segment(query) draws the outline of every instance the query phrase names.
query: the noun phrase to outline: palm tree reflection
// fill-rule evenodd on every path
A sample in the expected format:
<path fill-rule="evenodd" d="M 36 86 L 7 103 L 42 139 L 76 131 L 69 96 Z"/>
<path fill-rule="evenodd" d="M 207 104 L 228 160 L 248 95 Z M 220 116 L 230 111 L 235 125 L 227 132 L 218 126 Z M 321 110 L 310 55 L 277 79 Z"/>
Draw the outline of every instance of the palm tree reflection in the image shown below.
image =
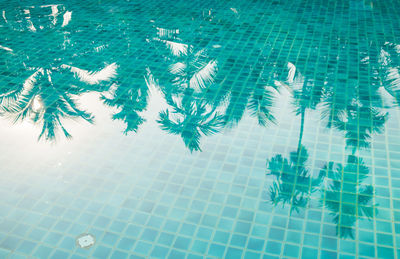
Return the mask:
<path fill-rule="evenodd" d="M 323 180 L 324 175 L 320 174 L 316 179 L 311 176 L 306 164 L 308 159 L 308 154 L 307 149 L 303 146 L 299 146 L 298 150 L 290 153 L 290 158 L 288 159 L 279 154 L 267 161 L 267 168 L 270 172 L 269 174 L 274 175 L 276 179 L 270 189 L 270 198 L 274 205 L 282 204 L 282 206 L 289 205 L 290 207 L 290 211 L 296 210 L 298 213 L 300 208 L 305 209 L 309 201 L 311 194 L 316 191 Z"/>
<path fill-rule="evenodd" d="M 350 60 L 357 64 L 361 75 L 355 74 L 349 75 L 350 79 L 346 80 L 334 80 L 338 77 L 336 71 L 328 73 L 326 84 L 323 97 L 322 118 L 327 120 L 327 127 L 337 129 L 344 132 L 347 147 L 352 149 L 354 154 L 356 150 L 368 148 L 370 145 L 371 136 L 375 133 L 381 133 L 388 118 L 388 113 L 384 108 L 385 99 L 387 95 L 396 96 L 396 79 L 393 67 L 399 57 L 395 52 L 393 46 L 385 43 L 380 52 L 371 50 L 369 54 L 361 52 L 359 58 Z M 350 58 L 347 54 L 351 45 L 345 47 L 339 54 L 336 61 L 348 62 Z M 366 78 L 369 84 L 362 84 Z M 365 74 L 365 77 L 359 76 Z"/>
<path fill-rule="evenodd" d="M 361 183 L 368 177 L 369 171 L 362 159 L 354 155 L 360 148 L 369 146 L 369 140 L 372 133 L 379 132 L 383 128 L 387 115 L 372 106 L 370 99 L 366 95 L 359 96 L 361 89 L 347 87 L 336 92 L 332 90 L 328 91 L 318 82 L 311 82 L 304 76 L 297 71 L 293 64 L 288 64 L 288 76 L 285 82 L 277 82 L 280 86 L 285 85 L 292 91 L 296 115 L 301 115 L 300 132 L 297 151 L 291 152 L 289 159 L 284 158 L 280 153 L 267 161 L 267 167 L 270 175 L 274 175 L 276 179 L 270 188 L 270 198 L 274 205 L 290 205 L 290 212 L 306 207 L 312 194 L 320 190 L 322 203 L 330 210 L 337 228 L 337 236 L 344 238 L 354 238 L 353 227 L 360 216 L 371 220 L 377 213 L 376 206 L 372 203 L 374 191 L 372 185 L 365 185 Z M 325 114 L 330 113 L 328 125 L 345 132 L 346 146 L 353 148 L 353 154 L 349 155 L 345 166 L 329 161 L 321 170 L 317 178 L 311 177 L 307 167 L 308 153 L 306 148 L 302 144 L 306 109 L 315 109 L 322 100 Z M 339 102 L 338 98 L 343 98 L 343 102 Z M 372 95 L 378 94 L 372 91 Z"/>
<path fill-rule="evenodd" d="M 256 64 L 249 64 L 245 57 L 239 57 L 236 59 L 231 58 L 226 61 L 228 65 L 224 66 L 229 69 L 229 64 L 235 64 L 244 71 L 243 76 L 249 79 L 244 83 L 234 83 L 237 79 L 237 75 L 229 71 L 221 83 L 223 89 L 220 94 L 223 93 L 227 104 L 226 107 L 224 119 L 224 125 L 231 127 L 236 126 L 243 117 L 247 110 L 251 116 L 256 118 L 260 126 L 267 126 L 276 123 L 276 119 L 272 112 L 276 95 L 278 94 L 279 90 L 273 83 L 277 73 L 277 69 L 280 66 L 273 62 L 269 61 L 262 50 L 255 50 L 262 58 L 258 59 Z"/>
<path fill-rule="evenodd" d="M 189 149 L 191 151 L 196 151 L 201 150 L 200 145 L 200 139 L 202 134 L 208 136 L 217 133 L 221 129 L 222 123 L 222 116 L 213 110 L 210 109 L 204 102 L 198 101 L 194 101 L 184 97 L 180 104 L 174 101 L 168 103 L 171 108 L 161 112 L 157 121 L 161 126 L 162 129 L 172 134 L 179 135 L 181 136 L 185 144 Z M 186 91 L 190 92 L 190 88 Z"/>
<path fill-rule="evenodd" d="M 337 129 L 345 133 L 346 143 L 347 146 L 353 148 L 354 150 L 362 148 L 366 148 L 370 146 L 370 140 L 373 133 L 381 133 L 384 127 L 388 114 L 382 112 L 375 108 L 369 106 L 363 106 L 357 103 L 352 103 L 347 106 L 346 109 L 339 111 L 342 114 L 334 115 L 335 119 L 331 118 L 329 124 L 333 126 Z"/>
<path fill-rule="evenodd" d="M 102 94 L 101 98 L 107 106 L 115 107 L 119 110 L 111 116 L 113 120 L 121 120 L 125 122 L 126 126 L 123 134 L 127 134 L 132 131 L 137 132 L 139 128 L 145 121 L 144 117 L 139 114 L 146 109 L 148 102 L 149 92 L 148 85 L 144 83 L 140 84 L 141 83 L 134 84 L 123 81 L 121 84 L 113 84 L 107 93 Z"/>
<path fill-rule="evenodd" d="M 202 135 L 206 136 L 218 133 L 222 126 L 222 117 L 218 111 L 218 107 L 209 102 L 209 99 L 204 97 L 207 91 L 216 88 L 215 78 L 218 70 L 218 64 L 217 60 L 210 58 L 206 49 L 198 49 L 191 45 L 183 43 L 179 37 L 179 30 L 171 30 L 157 28 L 157 37 L 153 38 L 157 50 L 167 57 L 172 64 L 168 67 L 168 74 L 160 79 L 167 83 L 160 83 L 159 86 L 169 107 L 159 113 L 159 119 L 156 121 L 160 124 L 161 128 L 169 133 L 180 136 L 188 149 L 191 151 L 200 151 L 200 139 Z"/>
<path fill-rule="evenodd" d="M 400 106 L 400 53 L 400 45 L 389 42 L 385 42 L 381 48 L 378 59 L 374 63 L 376 67 L 376 71 L 377 76 L 386 92 L 394 99 L 398 106 Z"/>
<path fill-rule="evenodd" d="M 54 74 L 49 70 L 41 68 L 32 74 L 24 83 L 21 91 L 13 92 L 6 96 L 8 98 L 7 105 L 2 107 L 2 112 L 13 118 L 15 122 L 29 117 L 35 123 L 42 124 L 42 128 L 39 139 L 44 136 L 46 140 L 50 140 L 55 139 L 57 132 L 60 128 L 66 137 L 70 138 L 71 136 L 62 124 L 61 119 L 65 117 L 78 118 L 82 118 L 91 123 L 93 119 L 91 114 L 79 108 L 72 96 L 77 95 L 81 92 L 80 88 L 72 89 L 65 91 L 66 89 L 55 88 L 60 83 L 59 79 L 63 79 L 63 75 Z"/>
<path fill-rule="evenodd" d="M 9 12 L 3 11 L 3 21 L 6 26 L 0 26 L 2 31 L 7 35 L 6 39 L 7 47 L 3 46 L 1 51 L 8 51 L 2 54 L 5 66 L 10 76 L 3 78 L 4 82 L 9 81 L 0 88 L 0 111 L 2 115 L 12 118 L 14 122 L 30 119 L 36 124 L 40 124 L 42 128 L 38 139 L 54 140 L 59 130 L 68 138 L 72 137 L 62 124 L 62 118 L 82 119 L 88 122 L 93 123 L 93 116 L 88 112 L 80 108 L 77 101 L 78 97 L 83 93 L 91 91 L 101 92 L 109 88 L 109 83 L 116 75 L 117 65 L 112 63 L 97 71 L 90 71 L 73 66 L 74 57 L 78 57 L 82 54 L 75 49 L 66 28 L 70 21 L 72 12 L 67 10 L 64 5 L 48 5 L 35 8 L 19 9 L 12 16 Z M 29 48 L 22 48 L 19 39 L 23 39 Z M 85 49 L 89 47 L 95 52 L 92 43 L 88 43 Z M 24 82 L 15 82 L 19 79 Z"/>
<path fill-rule="evenodd" d="M 290 158 L 288 159 L 279 154 L 267 161 L 267 168 L 271 174 L 276 176 L 276 180 L 270 188 L 270 194 L 271 200 L 276 206 L 279 202 L 283 205 L 288 204 L 293 212 L 293 210 L 299 211 L 299 208 L 306 208 L 311 194 L 316 191 L 323 180 L 324 176 L 321 174 L 316 178 L 312 177 L 307 166 L 308 154 L 307 150 L 302 144 L 304 130 L 305 118 L 307 109 L 314 110 L 321 98 L 322 91 L 307 79 L 307 75 L 303 76 L 295 65 L 289 62 L 283 71 L 288 73 L 285 81 L 279 81 L 274 84 L 281 86 L 285 86 L 292 93 L 294 109 L 296 115 L 300 115 L 300 123 L 299 136 L 297 150 L 290 153 Z"/>
<path fill-rule="evenodd" d="M 364 217 L 368 219 L 374 218 L 377 213 L 376 205 L 373 204 L 374 189 L 372 185 L 366 185 L 362 182 L 368 177 L 369 171 L 368 167 L 364 163 L 362 159 L 353 155 L 349 155 L 345 167 L 344 165 L 331 162 L 324 166 L 321 172 L 328 179 L 328 185 L 324 192 L 322 192 L 321 199 L 322 203 L 331 211 L 336 228 L 337 236 L 344 238 L 350 238 L 354 239 L 353 227 L 358 219 Z"/>

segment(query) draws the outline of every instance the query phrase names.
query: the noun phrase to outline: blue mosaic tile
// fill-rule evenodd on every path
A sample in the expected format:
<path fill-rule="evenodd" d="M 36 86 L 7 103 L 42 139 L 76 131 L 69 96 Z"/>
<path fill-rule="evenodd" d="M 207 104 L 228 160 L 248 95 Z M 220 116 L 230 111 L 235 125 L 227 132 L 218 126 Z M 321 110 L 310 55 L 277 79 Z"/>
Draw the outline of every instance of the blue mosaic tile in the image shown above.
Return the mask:
<path fill-rule="evenodd" d="M 124 252 L 116 250 L 117 251 L 114 251 L 110 258 L 115 259 L 120 259 L 127 258 L 128 256 L 128 254 Z"/>
<path fill-rule="evenodd" d="M 355 0 L 341 1 L 303 0 L 245 1 L 155 1 L 70 1 L 63 3 L 35 1 L 0 1 L 0 133 L 2 137 L 0 187 L 0 258 L 296 258 L 398 258 L 400 238 L 400 75 L 400 3 L 396 1 Z M 76 239 L 86 234 L 94 237 L 94 243 L 84 250 Z"/>
<path fill-rule="evenodd" d="M 38 257 L 41 258 L 48 258 L 53 251 L 53 248 L 42 245 L 38 247 L 33 254 L 33 255 Z"/>

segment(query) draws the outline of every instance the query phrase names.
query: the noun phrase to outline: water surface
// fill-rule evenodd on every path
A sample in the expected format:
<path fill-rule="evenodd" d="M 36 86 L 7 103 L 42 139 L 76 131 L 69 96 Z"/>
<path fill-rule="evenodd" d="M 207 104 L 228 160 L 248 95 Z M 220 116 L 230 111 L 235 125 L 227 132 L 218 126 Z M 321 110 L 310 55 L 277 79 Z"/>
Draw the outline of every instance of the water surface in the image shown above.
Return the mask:
<path fill-rule="evenodd" d="M 400 2 L 396 1 L 285 1 L 69 1 L 64 3 L 43 1 L 4 1 L 0 2 L 0 186 L 0 258 L 314 258 L 397 258 L 399 253 L 400 228 Z M 77 246 L 75 239 L 86 233 L 92 234 L 97 242 L 87 250 Z"/>

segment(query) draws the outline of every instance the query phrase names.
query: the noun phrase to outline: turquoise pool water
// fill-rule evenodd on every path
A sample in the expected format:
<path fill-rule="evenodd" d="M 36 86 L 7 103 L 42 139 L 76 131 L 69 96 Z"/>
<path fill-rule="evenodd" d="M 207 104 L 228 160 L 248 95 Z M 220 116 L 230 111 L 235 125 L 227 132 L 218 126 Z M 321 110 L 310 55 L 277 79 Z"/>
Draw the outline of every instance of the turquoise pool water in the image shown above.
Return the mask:
<path fill-rule="evenodd" d="M 400 249 L 400 2 L 371 0 L 162 1 L 158 0 L 140 1 L 10 1 L 0 0 L 0 258 L 362 258 L 399 258 Z"/>

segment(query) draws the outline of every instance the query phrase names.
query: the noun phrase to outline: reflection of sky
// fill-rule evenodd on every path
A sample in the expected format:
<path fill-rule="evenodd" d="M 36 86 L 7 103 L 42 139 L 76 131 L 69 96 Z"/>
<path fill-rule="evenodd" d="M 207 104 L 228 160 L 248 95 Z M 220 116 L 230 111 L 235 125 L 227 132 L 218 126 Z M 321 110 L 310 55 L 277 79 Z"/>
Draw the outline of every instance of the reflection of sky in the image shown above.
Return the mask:
<path fill-rule="evenodd" d="M 94 125 L 72 121 L 65 121 L 65 125 L 70 131 L 74 138 L 70 141 L 60 137 L 55 144 L 50 144 L 44 141 L 38 141 L 35 137 L 41 130 L 27 120 L 20 123 L 13 124 L 7 120 L 0 120 L 0 135 L 9 137 L 3 139 L 2 152 L 9 154 L 22 162 L 29 156 L 32 162 L 53 157 L 61 158 L 63 155 L 73 153 L 82 154 L 82 148 L 92 146 L 90 150 L 98 150 L 95 146 L 101 146 L 113 140 L 120 141 L 127 143 L 139 141 L 142 145 L 139 149 L 152 149 L 162 143 L 155 144 L 154 140 L 161 139 L 168 139 L 174 143 L 181 153 L 185 153 L 185 145 L 174 137 L 167 134 L 160 129 L 155 121 L 159 112 L 165 106 L 162 96 L 155 88 L 151 95 L 147 111 L 143 113 L 147 120 L 136 134 L 129 134 L 125 136 L 121 134 L 124 126 L 122 122 L 110 120 L 110 108 L 104 106 L 98 99 L 99 94 L 84 94 L 80 100 L 82 107 L 92 112 L 96 117 Z M 208 153 L 208 144 L 215 145 L 215 140 L 225 141 L 230 138 L 234 138 L 243 133 L 247 127 L 251 126 L 246 136 L 252 142 L 260 142 L 256 145 L 263 151 L 259 159 L 270 156 L 276 153 L 288 154 L 297 148 L 298 131 L 300 127 L 300 118 L 293 113 L 293 109 L 290 103 L 291 98 L 289 91 L 283 90 L 277 97 L 274 109 L 277 120 L 276 125 L 271 125 L 266 128 L 257 125 L 254 119 L 247 115 L 237 127 L 232 129 L 225 129 L 220 135 L 207 137 L 204 141 L 204 152 Z M 311 111 L 307 111 L 304 130 L 303 143 L 310 151 L 310 156 L 320 161 L 332 160 L 338 162 L 343 162 L 343 155 L 345 151 L 343 134 L 335 129 L 327 130 L 321 121 L 319 111 Z M 386 133 L 393 141 L 388 145 L 395 149 L 396 143 L 400 140 L 396 135 L 396 130 L 399 125 L 398 117 L 400 113 L 398 109 L 391 109 L 390 118 L 386 125 Z M 384 141 L 385 136 L 377 134 L 373 138 L 372 147 Z M 370 161 L 372 153 L 368 150 L 361 151 L 361 156 Z M 111 148 L 105 149 L 104 154 L 98 155 L 102 157 L 109 152 L 115 152 L 116 156 L 120 152 Z M 11 160 L 6 162 L 9 167 L 17 161 Z M 325 152 L 328 148 L 333 152 L 329 155 Z M 262 139 L 259 134 L 251 135 L 255 133 L 261 132 Z"/>

